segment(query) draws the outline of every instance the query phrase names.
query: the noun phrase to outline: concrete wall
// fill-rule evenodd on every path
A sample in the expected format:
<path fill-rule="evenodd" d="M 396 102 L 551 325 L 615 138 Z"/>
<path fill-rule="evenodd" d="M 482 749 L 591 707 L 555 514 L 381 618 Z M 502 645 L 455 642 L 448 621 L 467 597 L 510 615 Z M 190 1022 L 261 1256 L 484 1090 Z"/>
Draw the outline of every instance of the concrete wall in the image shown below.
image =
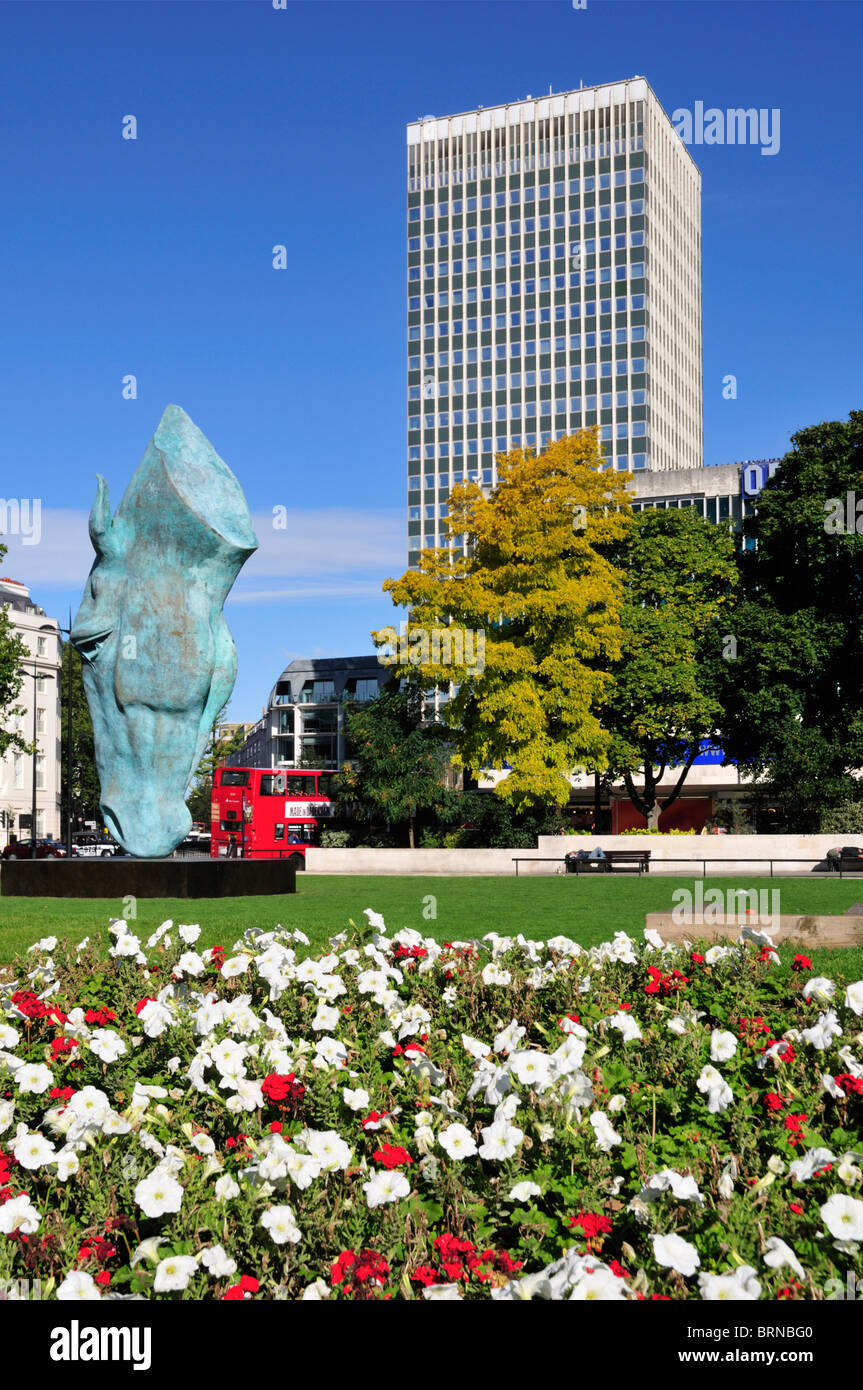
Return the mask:
<path fill-rule="evenodd" d="M 367 849 L 309 848 L 306 858 L 308 871 L 323 874 L 473 876 L 515 874 L 514 856 L 534 858 L 536 863 L 520 862 L 518 876 L 555 874 L 563 870 L 562 858 L 567 851 L 601 844 L 604 849 L 649 849 L 651 853 L 651 872 L 689 876 L 702 873 L 702 861 L 707 860 L 707 873 L 735 875 L 770 875 L 769 857 L 775 857 L 774 874 L 803 874 L 826 869 L 826 850 L 846 844 L 863 846 L 863 836 L 844 835 L 658 836 L 553 836 L 540 837 L 538 849 Z M 709 863 L 722 859 L 732 859 L 732 863 Z"/>
<path fill-rule="evenodd" d="M 650 871 L 684 875 L 702 873 L 703 861 L 707 861 L 707 873 L 739 875 L 769 875 L 771 870 L 768 860 L 774 857 L 773 874 L 803 874 L 827 868 L 825 856 L 828 850 L 846 845 L 863 846 L 863 836 L 859 835 L 709 835 L 624 835 L 560 837 L 540 836 L 538 855 L 550 855 L 564 842 L 568 851 L 572 847 L 590 850 L 597 844 L 604 849 L 632 850 L 642 848 L 651 851 Z M 730 859 L 730 863 L 709 862 Z"/>
<path fill-rule="evenodd" d="M 468 876 L 514 875 L 513 855 L 537 855 L 537 849 L 431 849 L 309 848 L 306 853 L 307 871 L 334 874 Z M 520 864 L 519 873 L 555 872 L 560 865 L 550 864 Z M 553 852 L 562 857 L 558 841 Z"/>

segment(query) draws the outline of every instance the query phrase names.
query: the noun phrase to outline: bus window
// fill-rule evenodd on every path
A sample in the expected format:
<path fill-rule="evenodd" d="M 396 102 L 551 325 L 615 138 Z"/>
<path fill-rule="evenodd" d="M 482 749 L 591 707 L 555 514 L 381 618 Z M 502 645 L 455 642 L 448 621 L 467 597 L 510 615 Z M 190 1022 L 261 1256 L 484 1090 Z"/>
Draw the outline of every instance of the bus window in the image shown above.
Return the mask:
<path fill-rule="evenodd" d="M 280 841 L 284 840 L 285 828 L 284 823 L 275 823 L 274 830 L 274 841 Z"/>
<path fill-rule="evenodd" d="M 300 843 L 314 843 L 315 826 L 303 823 L 288 824 L 288 842 L 295 844 Z"/>
<path fill-rule="evenodd" d="M 316 796 L 316 778 L 314 774 L 300 775 L 290 774 L 287 780 L 287 792 L 289 796 Z"/>
<path fill-rule="evenodd" d="M 322 797 L 331 798 L 335 795 L 334 780 L 335 774 L 327 773 L 321 773 L 318 779 L 318 794 Z"/>
<path fill-rule="evenodd" d="M 220 785 L 224 787 L 245 787 L 249 785 L 249 771 L 228 769 L 221 769 Z"/>
<path fill-rule="evenodd" d="M 285 773 L 279 773 L 277 774 L 265 774 L 261 776 L 260 783 L 260 796 L 266 796 L 285 795 Z"/>

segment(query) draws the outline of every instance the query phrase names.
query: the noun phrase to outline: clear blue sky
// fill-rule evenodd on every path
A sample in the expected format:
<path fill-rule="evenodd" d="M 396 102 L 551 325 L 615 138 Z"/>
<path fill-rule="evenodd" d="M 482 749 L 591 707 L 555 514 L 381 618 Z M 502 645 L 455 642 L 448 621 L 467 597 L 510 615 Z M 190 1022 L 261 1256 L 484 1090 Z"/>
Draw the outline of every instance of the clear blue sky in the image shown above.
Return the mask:
<path fill-rule="evenodd" d="M 405 565 L 405 125 L 408 121 L 641 74 L 668 110 L 706 106 L 781 109 L 781 149 L 771 158 L 754 146 L 691 147 L 703 176 L 705 450 L 708 464 L 782 454 L 796 428 L 844 416 L 861 401 L 861 256 L 860 61 L 863 9 L 857 1 L 590 0 L 581 12 L 569 0 L 301 3 L 276 11 L 270 1 L 0 3 L 0 404 L 3 426 L 2 496 L 40 497 L 44 521 L 38 546 L 11 539 L 3 571 L 27 583 L 52 615 L 76 609 L 91 559 L 85 521 L 101 471 L 116 505 L 167 402 L 182 404 L 229 464 L 245 489 L 262 543 L 225 609 L 241 659 L 231 717 L 255 718 L 279 670 L 295 655 L 356 655 L 372 649 L 368 630 L 389 623 L 393 610 L 379 583 Z M 279 504 L 289 510 L 289 529 L 274 533 L 268 519 Z M 272 246 L 288 247 L 289 270 L 272 269 Z M 722 400 L 722 377 L 738 378 L 738 400 Z M 122 377 L 137 376 L 138 399 L 122 399 Z M 137 141 L 120 138 L 127 114 L 138 118 Z"/>

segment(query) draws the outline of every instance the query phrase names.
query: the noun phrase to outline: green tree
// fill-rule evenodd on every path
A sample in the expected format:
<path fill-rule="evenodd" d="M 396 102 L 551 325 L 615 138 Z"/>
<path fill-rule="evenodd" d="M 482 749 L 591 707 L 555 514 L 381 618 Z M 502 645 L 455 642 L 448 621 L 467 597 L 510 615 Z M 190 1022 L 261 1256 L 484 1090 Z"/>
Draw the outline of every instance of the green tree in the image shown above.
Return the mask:
<path fill-rule="evenodd" d="M 385 687 L 377 697 L 364 706 L 346 711 L 347 734 L 357 757 L 344 763 L 336 781 L 337 796 L 342 808 L 351 810 L 358 819 L 369 821 L 386 821 L 389 825 L 407 826 L 409 846 L 414 848 L 416 818 L 420 811 L 439 810 L 447 803 L 446 769 L 448 760 L 445 729 L 439 724 L 422 724 L 424 693 L 415 683 L 407 683 L 400 688 Z"/>
<path fill-rule="evenodd" d="M 736 642 L 736 659 L 724 663 L 722 697 L 725 706 L 724 745 L 733 761 L 784 807 L 787 830 L 818 830 L 824 810 L 861 798 L 856 772 L 863 763 L 863 411 L 851 411 L 848 420 L 811 426 L 792 436 L 792 448 L 760 495 L 757 514 L 744 524 L 749 547 L 742 559 L 742 597 L 731 628 Z"/>
<path fill-rule="evenodd" d="M 610 667 L 620 654 L 622 582 L 603 550 L 624 538 L 632 517 L 623 475 L 604 471 L 597 430 L 585 430 L 550 443 L 542 453 L 519 450 L 498 457 L 498 484 L 488 498 L 474 485 L 453 488 L 449 498 L 449 532 L 466 540 L 465 555 L 443 549 L 420 552 L 417 569 L 383 585 L 395 604 L 410 609 L 407 653 L 397 652 L 393 665 L 400 674 L 413 670 L 427 687 L 457 684 L 455 695 L 441 709 L 455 746 L 454 762 L 478 776 L 484 768 L 512 768 L 495 792 L 517 809 L 540 803 L 566 804 L 570 795 L 569 774 L 579 766 L 604 767 L 611 742 L 597 712 L 611 682 Z M 372 635 L 380 647 L 392 642 L 392 628 Z M 435 660 L 435 646 L 448 660 Z"/>
<path fill-rule="evenodd" d="M 82 657 L 69 641 L 63 644 L 61 656 L 61 784 L 62 818 L 64 824 L 71 811 L 73 827 L 77 820 L 100 820 L 100 783 L 96 765 L 93 728 L 82 678 Z M 67 755 L 68 718 L 68 697 L 70 670 L 72 685 L 72 736 L 71 787 Z"/>
<path fill-rule="evenodd" d="M 613 736 L 609 764 L 610 773 L 623 778 L 631 801 L 652 828 L 657 828 L 660 812 L 677 800 L 703 740 L 716 737 L 722 721 L 722 705 L 717 695 L 717 663 L 721 661 L 723 637 L 728 631 L 738 574 L 733 540 L 727 529 L 702 519 L 692 508 L 665 510 L 648 508 L 637 514 L 626 540 L 613 552 L 625 585 L 621 657 L 612 669 L 614 679 L 601 713 Z M 659 783 L 669 768 L 678 773 L 673 788 L 663 799 L 658 796 Z M 635 773 L 643 776 L 643 789 L 636 787 Z"/>
<path fill-rule="evenodd" d="M 241 727 L 230 733 L 219 733 L 219 726 L 223 720 L 227 705 L 225 705 L 211 725 L 209 742 L 194 775 L 186 801 L 192 820 L 210 826 L 212 792 L 215 770 L 240 749 L 245 741 L 246 735 Z"/>

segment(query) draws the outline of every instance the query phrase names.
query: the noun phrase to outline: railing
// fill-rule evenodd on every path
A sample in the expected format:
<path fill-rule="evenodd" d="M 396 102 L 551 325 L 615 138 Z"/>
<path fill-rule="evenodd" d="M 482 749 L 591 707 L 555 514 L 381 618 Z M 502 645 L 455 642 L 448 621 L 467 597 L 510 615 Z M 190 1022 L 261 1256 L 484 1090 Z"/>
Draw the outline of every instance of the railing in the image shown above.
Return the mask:
<path fill-rule="evenodd" d="M 770 865 L 769 877 L 774 878 L 773 865 L 786 863 L 791 864 L 806 862 L 806 855 L 794 857 L 785 856 L 761 857 L 748 857 L 738 856 L 706 858 L 695 856 L 672 856 L 651 859 L 651 863 L 653 867 L 670 863 L 681 863 L 691 865 L 702 864 L 702 878 L 707 878 L 707 865 L 753 863 Z M 512 858 L 516 866 L 515 877 L 519 874 L 518 867 L 519 863 L 555 862 L 565 864 L 566 858 L 543 856 L 521 856 Z M 828 877 L 837 872 L 842 878 L 842 866 L 835 870 L 826 859 L 818 859 L 810 873 Z M 827 866 L 822 871 L 817 867 L 822 863 Z M 859 867 L 863 872 L 863 859 Z M 786 876 L 797 876 L 792 873 Z"/>

